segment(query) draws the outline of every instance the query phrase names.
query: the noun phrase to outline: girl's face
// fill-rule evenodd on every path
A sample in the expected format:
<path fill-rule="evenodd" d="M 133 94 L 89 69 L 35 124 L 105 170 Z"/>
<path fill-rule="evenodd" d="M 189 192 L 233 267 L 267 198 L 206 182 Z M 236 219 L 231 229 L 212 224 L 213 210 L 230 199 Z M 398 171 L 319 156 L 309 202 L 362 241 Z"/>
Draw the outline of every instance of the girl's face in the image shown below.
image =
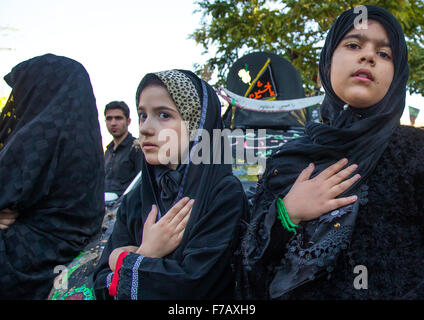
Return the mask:
<path fill-rule="evenodd" d="M 156 85 L 150 85 L 143 89 L 140 95 L 138 110 L 140 135 L 139 138 L 141 146 L 147 162 L 152 165 L 157 165 L 161 164 L 173 169 L 175 169 L 181 158 L 182 153 L 189 147 L 189 137 L 187 128 L 172 98 L 164 87 Z"/>
<path fill-rule="evenodd" d="M 364 108 L 372 106 L 381 100 L 387 93 L 393 78 L 394 72 L 394 66 L 393 57 L 388 36 L 383 26 L 377 20 L 368 20 L 368 29 L 358 29 L 354 28 L 346 34 L 335 50 L 332 57 L 330 77 L 332 88 L 339 98 L 351 106 L 359 108 Z"/>

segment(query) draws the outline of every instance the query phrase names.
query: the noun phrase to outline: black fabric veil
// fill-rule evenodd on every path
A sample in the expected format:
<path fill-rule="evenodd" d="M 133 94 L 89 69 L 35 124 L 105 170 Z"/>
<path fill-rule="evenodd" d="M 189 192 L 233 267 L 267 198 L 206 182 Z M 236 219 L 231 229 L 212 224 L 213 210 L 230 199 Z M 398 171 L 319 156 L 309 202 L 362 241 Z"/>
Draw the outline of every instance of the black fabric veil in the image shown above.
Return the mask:
<path fill-rule="evenodd" d="M 100 232 L 101 223 L 104 213 L 104 177 L 102 144 L 96 104 L 88 74 L 81 64 L 68 58 L 48 54 L 19 63 L 4 79 L 12 88 L 11 95 L 0 116 L 0 209 L 8 208 L 18 211 L 20 215 L 14 224 L 5 230 L 0 230 L 0 297 L 41 299 L 46 298 L 55 276 L 54 267 L 67 263 L 72 260 L 94 235 Z"/>
<path fill-rule="evenodd" d="M 387 10 L 374 6 L 366 6 L 369 19 L 377 20 L 384 26 L 389 38 L 394 60 L 394 77 L 386 96 L 375 105 L 365 109 L 349 108 L 344 110 L 344 102 L 334 93 L 330 81 L 330 71 L 333 52 L 346 33 L 353 28 L 355 19 L 358 15 L 351 9 L 341 14 L 330 29 L 320 56 L 319 71 L 325 93 L 325 98 L 321 107 L 321 113 L 326 123 L 307 123 L 305 136 L 292 141 L 286 144 L 268 159 L 262 187 L 258 191 L 257 196 L 258 200 L 251 217 L 251 228 L 263 225 L 269 234 L 276 216 L 266 215 L 272 200 L 267 200 L 260 193 L 267 189 L 275 197 L 287 194 L 300 172 L 312 161 L 316 166 L 313 177 L 343 157 L 348 158 L 349 164 L 358 163 L 357 173 L 361 173 L 361 179 L 341 196 L 358 195 L 360 200 L 349 206 L 323 216 L 310 222 L 302 223 L 297 237 L 289 243 L 287 253 L 276 270 L 269 289 L 270 298 L 276 298 L 304 283 L 332 270 L 331 264 L 335 262 L 337 255 L 348 246 L 360 203 L 365 205 L 367 192 L 366 179 L 372 172 L 385 149 L 394 130 L 399 123 L 405 105 L 406 85 L 409 74 L 407 49 L 402 28 L 396 19 Z M 270 244 L 270 238 L 264 241 L 260 240 L 258 235 L 250 235 L 249 240 L 249 263 L 253 265 L 261 260 L 263 253 Z"/>

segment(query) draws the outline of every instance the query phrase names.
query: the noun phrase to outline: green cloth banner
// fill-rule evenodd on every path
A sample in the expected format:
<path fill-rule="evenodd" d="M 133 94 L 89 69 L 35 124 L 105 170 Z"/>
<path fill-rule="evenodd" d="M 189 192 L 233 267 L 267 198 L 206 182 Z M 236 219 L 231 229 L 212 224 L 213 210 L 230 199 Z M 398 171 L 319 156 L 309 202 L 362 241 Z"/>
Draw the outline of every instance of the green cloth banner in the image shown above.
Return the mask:
<path fill-rule="evenodd" d="M 413 106 L 409 106 L 409 110 L 410 118 L 411 125 L 414 125 L 415 123 L 415 121 L 420 111 L 420 109 L 412 107 Z"/>

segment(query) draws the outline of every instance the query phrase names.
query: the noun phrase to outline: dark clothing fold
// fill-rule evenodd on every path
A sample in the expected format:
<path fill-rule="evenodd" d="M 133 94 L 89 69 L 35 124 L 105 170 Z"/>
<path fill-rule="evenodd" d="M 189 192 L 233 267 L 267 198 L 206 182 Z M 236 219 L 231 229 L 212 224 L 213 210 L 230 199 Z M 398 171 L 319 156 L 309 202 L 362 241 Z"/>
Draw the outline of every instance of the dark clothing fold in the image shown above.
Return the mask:
<path fill-rule="evenodd" d="M 48 54 L 19 63 L 4 79 L 12 88 L 12 93 L 0 117 L 0 209 L 9 209 L 19 211 L 19 217 L 7 230 L 0 230 L 0 298 L 9 299 L 45 299 L 53 283 L 55 266 L 68 264 L 100 230 L 104 211 L 104 174 L 102 145 L 96 105 L 89 77 L 83 66 L 77 62 L 68 58 Z"/>
<path fill-rule="evenodd" d="M 157 195 L 157 199 L 159 202 L 159 207 L 165 212 L 171 208 L 175 201 L 178 196 L 179 189 L 186 166 L 184 165 L 179 165 L 177 169 L 175 170 L 170 169 L 165 166 L 159 165 L 154 168 L 154 180 L 156 183 L 158 190 L 160 190 L 160 194 Z"/>

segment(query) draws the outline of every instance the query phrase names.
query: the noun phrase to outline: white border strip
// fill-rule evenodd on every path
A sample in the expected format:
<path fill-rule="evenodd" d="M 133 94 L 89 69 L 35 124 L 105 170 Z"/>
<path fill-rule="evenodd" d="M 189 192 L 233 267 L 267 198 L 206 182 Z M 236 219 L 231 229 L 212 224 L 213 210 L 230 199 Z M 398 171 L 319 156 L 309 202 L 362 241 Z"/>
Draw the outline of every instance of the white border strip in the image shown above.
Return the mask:
<path fill-rule="evenodd" d="M 250 99 L 236 94 L 228 90 L 229 89 L 222 88 L 226 95 L 222 94 L 221 92 L 217 91 L 218 94 L 231 105 L 234 105 L 239 108 L 259 112 L 286 112 L 303 109 L 314 105 L 322 103 L 324 95 L 301 98 L 297 99 L 285 100 L 275 100 L 271 101 Z"/>

